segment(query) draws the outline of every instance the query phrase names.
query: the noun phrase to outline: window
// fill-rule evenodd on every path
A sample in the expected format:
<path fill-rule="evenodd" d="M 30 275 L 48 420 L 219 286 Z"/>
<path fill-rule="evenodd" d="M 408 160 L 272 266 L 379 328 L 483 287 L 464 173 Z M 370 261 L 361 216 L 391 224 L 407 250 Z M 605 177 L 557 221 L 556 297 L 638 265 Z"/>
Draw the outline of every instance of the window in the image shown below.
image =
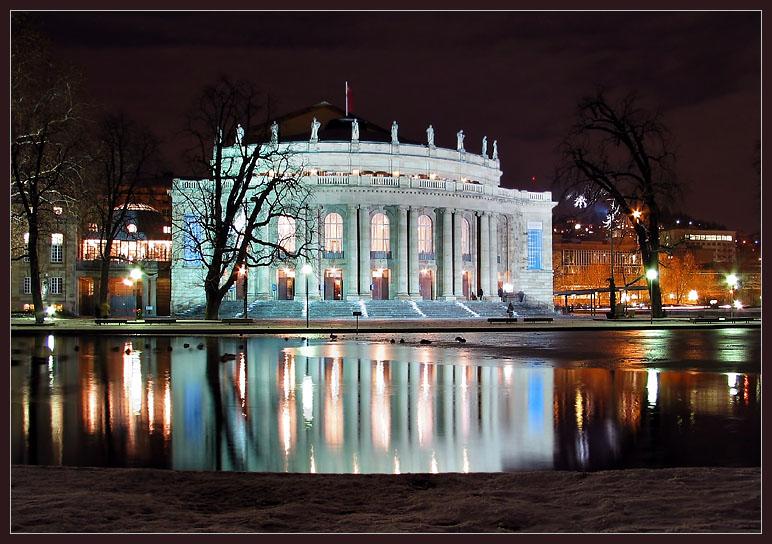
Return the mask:
<path fill-rule="evenodd" d="M 418 253 L 433 253 L 432 225 L 432 221 L 430 217 L 426 215 L 422 215 L 418 217 Z"/>
<path fill-rule="evenodd" d="M 163 233 L 166 234 L 171 234 L 171 226 L 163 226 Z"/>
<path fill-rule="evenodd" d="M 294 218 L 283 216 L 278 218 L 278 243 L 284 248 L 286 252 L 291 253 L 295 252 L 296 244 L 296 227 Z"/>
<path fill-rule="evenodd" d="M 378 252 L 386 252 L 390 251 L 389 224 L 389 219 L 384 213 L 377 213 L 372 216 L 371 225 L 371 251 Z"/>
<path fill-rule="evenodd" d="M 325 251 L 330 252 L 342 252 L 343 227 L 343 219 L 341 215 L 337 213 L 329 213 L 325 218 L 324 225 L 325 247 Z"/>
<path fill-rule="evenodd" d="M 471 229 L 469 221 L 466 218 L 462 218 L 461 229 L 461 251 L 462 255 L 471 255 Z"/>
<path fill-rule="evenodd" d="M 184 219 L 183 260 L 190 266 L 201 264 L 201 256 L 199 250 L 200 245 L 202 242 L 202 231 L 201 226 L 194 214 L 185 214 Z"/>
<path fill-rule="evenodd" d="M 50 293 L 53 294 L 59 295 L 63 293 L 63 277 L 51 277 L 50 280 Z"/>
<path fill-rule="evenodd" d="M 63 253 L 62 249 L 63 241 L 63 234 L 59 233 L 54 233 L 51 237 L 51 263 L 63 263 Z"/>
<path fill-rule="evenodd" d="M 528 269 L 540 270 L 542 266 L 541 260 L 542 254 L 542 224 L 539 222 L 528 222 L 527 247 Z"/>
<path fill-rule="evenodd" d="M 56 215 L 62 215 L 63 211 L 63 208 L 58 206 L 54 206 L 53 209 L 53 213 Z"/>
<path fill-rule="evenodd" d="M 25 254 L 23 260 L 25 262 L 29 262 L 30 258 L 29 257 L 29 232 L 25 232 L 23 236 L 24 244 L 24 252 Z"/>
<path fill-rule="evenodd" d="M 24 277 L 23 282 L 23 294 L 27 295 L 31 294 L 31 277 Z"/>
<path fill-rule="evenodd" d="M 129 223 L 126 227 L 127 232 L 132 233 L 136 233 L 137 231 L 137 227 L 135 224 L 131 223 Z"/>

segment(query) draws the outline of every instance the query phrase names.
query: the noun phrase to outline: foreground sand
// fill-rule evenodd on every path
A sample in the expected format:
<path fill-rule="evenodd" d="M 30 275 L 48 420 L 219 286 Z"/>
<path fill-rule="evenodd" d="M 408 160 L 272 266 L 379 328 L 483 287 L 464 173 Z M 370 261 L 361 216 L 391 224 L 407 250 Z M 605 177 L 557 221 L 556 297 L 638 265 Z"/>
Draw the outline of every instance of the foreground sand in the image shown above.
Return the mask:
<path fill-rule="evenodd" d="M 16 466 L 12 468 L 12 532 L 503 532 L 645 532 L 760 532 L 760 468 L 715 468 L 643 469 L 589 473 L 565 472 L 534 472 L 499 474 L 399 475 L 317 475 L 187 472 L 141 469 L 70 468 Z"/>

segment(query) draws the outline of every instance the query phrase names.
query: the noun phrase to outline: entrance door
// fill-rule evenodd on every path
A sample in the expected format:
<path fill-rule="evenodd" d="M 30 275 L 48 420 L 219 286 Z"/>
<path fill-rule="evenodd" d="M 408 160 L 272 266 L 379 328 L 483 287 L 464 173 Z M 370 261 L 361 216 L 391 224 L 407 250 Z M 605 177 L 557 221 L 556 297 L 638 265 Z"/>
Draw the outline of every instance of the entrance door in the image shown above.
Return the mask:
<path fill-rule="evenodd" d="M 342 271 L 338 269 L 326 269 L 324 277 L 324 300 L 342 300 Z"/>
<path fill-rule="evenodd" d="M 389 269 L 380 269 L 372 272 L 372 281 L 373 285 L 372 298 L 375 300 L 389 300 Z"/>
<path fill-rule="evenodd" d="M 420 272 L 419 275 L 419 293 L 423 300 L 433 300 L 433 271 L 428 269 Z"/>
<path fill-rule="evenodd" d="M 94 310 L 95 310 L 94 279 L 89 277 L 80 277 L 78 282 L 80 299 L 79 304 L 79 315 L 90 316 L 95 315 Z"/>
<path fill-rule="evenodd" d="M 278 270 L 278 300 L 293 300 L 295 295 L 295 272 L 282 269 Z"/>
<path fill-rule="evenodd" d="M 462 290 L 464 299 L 469 300 L 470 298 L 470 271 L 464 271 L 462 275 Z"/>

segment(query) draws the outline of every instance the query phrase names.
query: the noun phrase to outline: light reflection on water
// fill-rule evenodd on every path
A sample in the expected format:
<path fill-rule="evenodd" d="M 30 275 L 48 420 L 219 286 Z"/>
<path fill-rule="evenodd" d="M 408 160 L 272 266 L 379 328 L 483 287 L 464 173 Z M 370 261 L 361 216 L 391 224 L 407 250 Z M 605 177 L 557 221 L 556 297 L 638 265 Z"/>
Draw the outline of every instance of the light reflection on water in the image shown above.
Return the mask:
<path fill-rule="evenodd" d="M 482 472 L 536 469 L 596 469 L 633 466 L 752 465 L 760 464 L 760 376 L 755 372 L 719 372 L 643 367 L 639 364 L 597 368 L 560 357 L 559 349 L 530 361 L 520 355 L 498 357 L 469 346 L 397 344 L 347 341 L 333 343 L 276 338 L 57 338 L 51 337 L 15 341 L 28 358 L 12 365 L 12 462 L 17 463 L 114 466 L 146 466 L 196 470 L 383 473 L 432 472 Z M 719 332 L 713 353 L 706 353 L 705 340 L 691 336 L 663 338 L 649 331 L 634 331 L 621 343 L 616 335 L 612 345 L 595 337 L 596 357 L 627 355 L 627 360 L 668 359 L 676 349 L 696 359 L 683 361 L 689 368 L 727 356 L 727 349 L 748 351 L 747 338 Z M 542 336 L 545 345 L 559 345 L 566 340 Z"/>

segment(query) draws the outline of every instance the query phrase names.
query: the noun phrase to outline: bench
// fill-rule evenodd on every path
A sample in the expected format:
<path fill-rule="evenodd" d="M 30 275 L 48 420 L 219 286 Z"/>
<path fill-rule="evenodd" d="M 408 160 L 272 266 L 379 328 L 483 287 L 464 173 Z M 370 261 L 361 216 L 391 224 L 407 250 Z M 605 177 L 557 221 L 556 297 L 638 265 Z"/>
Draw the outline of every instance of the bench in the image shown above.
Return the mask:
<path fill-rule="evenodd" d="M 691 322 L 696 323 L 712 323 L 725 320 L 725 318 L 721 317 L 698 317 L 694 318 L 691 318 Z"/>
<path fill-rule="evenodd" d="M 255 322 L 255 320 L 251 318 L 224 318 L 220 321 L 225 324 L 251 324 Z"/>
<path fill-rule="evenodd" d="M 107 324 L 126 324 L 129 320 L 126 318 L 95 318 L 94 322 L 98 325 Z"/>
<path fill-rule="evenodd" d="M 144 323 L 156 323 L 167 324 L 176 323 L 176 318 L 166 317 L 149 317 L 144 319 Z"/>
<path fill-rule="evenodd" d="M 508 317 L 504 318 L 489 318 L 486 320 L 490 323 L 517 323 L 517 317 L 513 317 L 511 318 Z"/>
<path fill-rule="evenodd" d="M 523 320 L 524 323 L 548 322 L 553 322 L 553 318 L 551 317 L 542 316 L 540 317 L 524 317 Z"/>
<path fill-rule="evenodd" d="M 733 322 L 744 322 L 748 323 L 749 322 L 753 322 L 755 319 L 752 317 L 735 317 L 730 320 Z"/>

